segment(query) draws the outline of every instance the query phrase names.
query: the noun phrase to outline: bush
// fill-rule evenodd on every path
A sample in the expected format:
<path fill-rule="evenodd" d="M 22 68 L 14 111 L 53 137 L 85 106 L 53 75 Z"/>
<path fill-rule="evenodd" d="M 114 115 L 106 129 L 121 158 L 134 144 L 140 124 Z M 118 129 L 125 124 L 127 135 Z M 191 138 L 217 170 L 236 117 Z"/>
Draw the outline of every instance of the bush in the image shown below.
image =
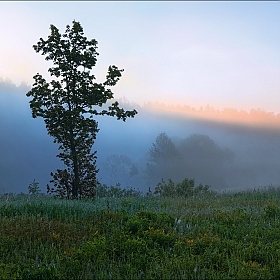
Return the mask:
<path fill-rule="evenodd" d="M 169 179 L 167 184 L 162 178 L 162 181 L 158 183 L 155 189 L 154 195 L 164 197 L 188 197 L 195 196 L 203 194 L 211 194 L 216 192 L 214 192 L 209 190 L 210 186 L 208 185 L 202 186 L 204 185 L 200 184 L 196 187 L 194 186 L 195 182 L 194 179 L 190 179 L 186 178 L 181 182 L 176 184 L 170 179 Z"/>
<path fill-rule="evenodd" d="M 137 197 L 141 196 L 141 192 L 136 190 L 132 188 L 126 189 L 122 189 L 120 186 L 120 184 L 116 184 L 116 186 L 111 186 L 109 187 L 105 184 L 98 184 L 96 188 L 96 196 L 97 198 L 110 197 L 119 197 L 117 198 L 126 197 Z"/>

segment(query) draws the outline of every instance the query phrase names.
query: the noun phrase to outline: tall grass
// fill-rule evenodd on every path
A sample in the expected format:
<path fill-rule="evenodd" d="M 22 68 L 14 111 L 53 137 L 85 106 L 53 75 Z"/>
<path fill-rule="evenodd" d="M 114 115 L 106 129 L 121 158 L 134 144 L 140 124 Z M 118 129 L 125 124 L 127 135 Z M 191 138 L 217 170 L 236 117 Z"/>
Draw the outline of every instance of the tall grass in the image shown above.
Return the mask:
<path fill-rule="evenodd" d="M 7 279 L 280 279 L 280 191 L 276 187 L 243 192 L 201 195 L 185 198 L 178 198 L 139 196 L 115 198 L 111 197 L 104 197 L 93 200 L 70 201 L 46 196 L 33 197 L 29 196 L 0 196 L 0 279 Z"/>

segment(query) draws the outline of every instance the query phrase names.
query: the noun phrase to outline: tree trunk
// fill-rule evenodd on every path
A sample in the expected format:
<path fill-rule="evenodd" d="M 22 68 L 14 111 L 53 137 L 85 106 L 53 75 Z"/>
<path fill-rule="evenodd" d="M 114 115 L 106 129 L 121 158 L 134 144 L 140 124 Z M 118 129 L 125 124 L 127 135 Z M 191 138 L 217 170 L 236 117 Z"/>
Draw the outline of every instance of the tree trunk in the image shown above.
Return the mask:
<path fill-rule="evenodd" d="M 80 182 L 78 165 L 78 161 L 76 148 L 73 130 L 73 122 L 72 117 L 71 115 L 70 126 L 70 144 L 71 154 L 73 162 L 74 180 L 72 188 L 72 195 L 74 199 L 78 198 L 78 194 L 80 189 Z M 68 103 L 68 107 L 70 112 L 72 111 L 72 106 L 69 95 L 72 91 L 74 97 L 75 95 L 75 87 L 74 85 L 73 90 L 71 91 L 69 86 L 69 82 L 67 82 Z M 75 85 L 75 77 L 73 74 L 73 84 Z"/>
<path fill-rule="evenodd" d="M 78 165 L 78 161 L 77 154 L 75 146 L 73 132 L 71 128 L 70 132 L 70 136 L 71 152 L 73 162 L 74 180 L 72 188 L 72 194 L 73 198 L 78 198 L 78 194 L 80 186 L 80 182 Z"/>

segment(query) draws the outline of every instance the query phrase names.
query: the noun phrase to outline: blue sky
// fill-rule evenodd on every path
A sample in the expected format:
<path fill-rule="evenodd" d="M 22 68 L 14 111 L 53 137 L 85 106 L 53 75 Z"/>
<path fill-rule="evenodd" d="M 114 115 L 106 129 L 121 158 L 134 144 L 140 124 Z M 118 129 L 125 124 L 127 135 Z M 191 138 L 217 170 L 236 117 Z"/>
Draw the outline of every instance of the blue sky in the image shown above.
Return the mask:
<path fill-rule="evenodd" d="M 32 45 L 37 43 L 40 37 L 46 39 L 50 32 L 49 27 L 52 23 L 63 33 L 66 25 L 71 23 L 74 19 L 81 23 L 88 39 L 97 39 L 99 56 L 96 69 L 93 70 L 99 82 L 103 82 L 109 65 L 114 64 L 125 70 L 119 84 L 113 89 L 116 97 L 125 97 L 129 100 L 141 104 L 152 101 L 176 104 L 186 104 L 197 107 L 209 105 L 221 110 L 226 107 L 248 110 L 254 107 L 280 114 L 280 1 L 270 2 L 266 1 L 246 2 L 161 1 L 125 1 L 121 2 L 99 1 L 21 2 L 0 2 L 0 60 L 1 66 L 0 75 L 3 79 L 10 78 L 16 85 L 23 81 L 31 85 L 33 81 L 32 77 L 38 72 L 47 77 L 47 70 L 50 65 L 44 58 L 33 50 Z"/>

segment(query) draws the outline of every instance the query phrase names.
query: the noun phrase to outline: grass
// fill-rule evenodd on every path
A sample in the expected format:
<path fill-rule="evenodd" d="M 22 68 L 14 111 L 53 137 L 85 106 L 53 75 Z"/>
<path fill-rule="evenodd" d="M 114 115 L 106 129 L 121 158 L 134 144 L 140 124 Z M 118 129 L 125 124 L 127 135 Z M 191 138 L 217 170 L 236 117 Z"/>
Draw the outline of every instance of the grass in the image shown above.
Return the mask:
<path fill-rule="evenodd" d="M 46 196 L 37 197 L 27 196 L 1 196 L 0 201 L 0 279 L 280 279 L 280 190 L 276 188 L 263 189 L 234 193 L 213 194 L 187 198 L 147 197 L 100 198 L 93 201 L 77 201 L 63 200 Z"/>

